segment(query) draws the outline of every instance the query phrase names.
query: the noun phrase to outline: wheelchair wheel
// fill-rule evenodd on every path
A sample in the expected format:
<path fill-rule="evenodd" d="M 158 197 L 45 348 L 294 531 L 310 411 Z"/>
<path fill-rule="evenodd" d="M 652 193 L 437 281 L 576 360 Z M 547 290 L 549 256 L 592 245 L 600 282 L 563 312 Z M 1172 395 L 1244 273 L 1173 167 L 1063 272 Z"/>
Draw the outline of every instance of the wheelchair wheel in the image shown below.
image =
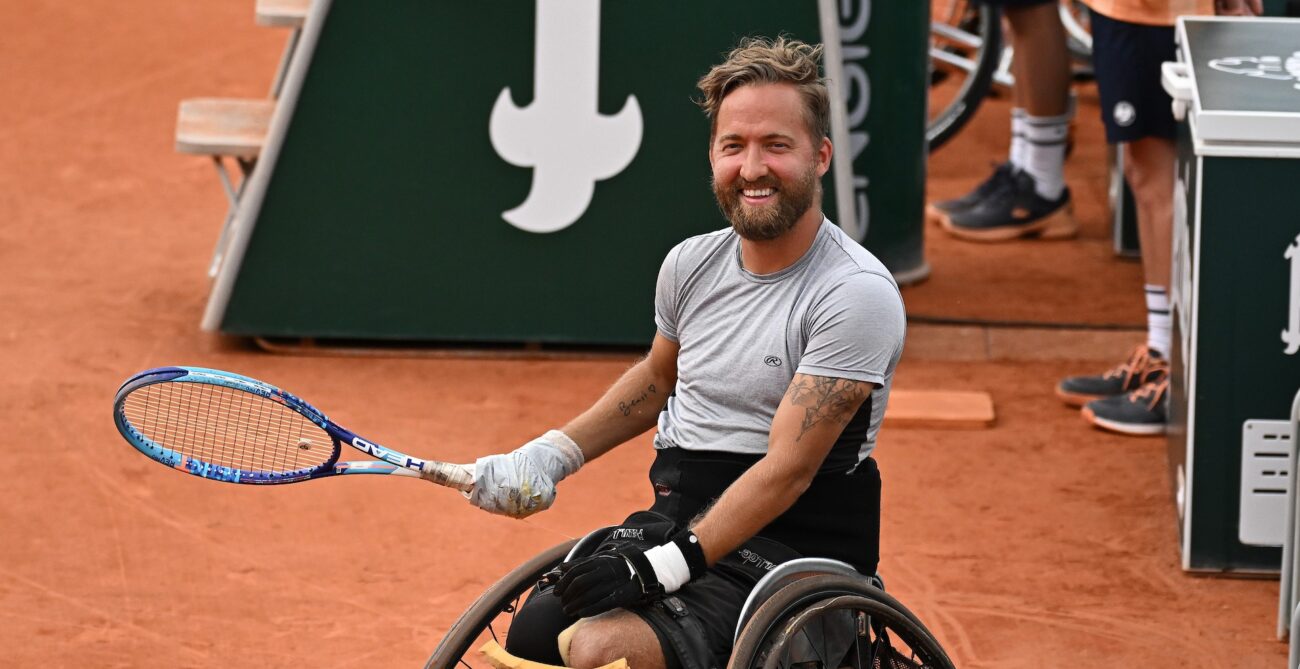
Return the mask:
<path fill-rule="evenodd" d="M 1092 38 L 1090 32 L 1090 13 L 1088 7 L 1080 0 L 1061 0 L 1060 9 L 1061 20 L 1067 36 L 1067 47 L 1072 58 L 1076 60 L 1078 65 L 1090 68 L 1092 53 Z"/>
<path fill-rule="evenodd" d="M 763 604 L 745 626 L 735 647 L 727 669 L 839 669 L 844 667 L 899 669 L 953 669 L 953 665 L 939 644 L 919 620 L 897 601 L 861 578 L 838 575 L 805 577 L 781 589 Z"/>
<path fill-rule="evenodd" d="M 538 581 L 542 574 L 558 565 L 578 540 L 572 540 L 550 548 L 512 571 L 486 590 L 455 622 L 425 665 L 426 669 L 447 669 L 478 666 L 463 658 L 474 651 L 489 639 L 494 639 L 504 646 L 511 620 L 523 597 Z"/>
<path fill-rule="evenodd" d="M 987 3 L 975 3 L 970 0 L 934 0 L 931 11 L 931 35 L 929 51 L 931 69 L 926 136 L 930 151 L 934 151 L 954 136 L 976 112 L 981 101 L 988 92 L 1002 52 L 1001 13 L 995 5 Z"/>

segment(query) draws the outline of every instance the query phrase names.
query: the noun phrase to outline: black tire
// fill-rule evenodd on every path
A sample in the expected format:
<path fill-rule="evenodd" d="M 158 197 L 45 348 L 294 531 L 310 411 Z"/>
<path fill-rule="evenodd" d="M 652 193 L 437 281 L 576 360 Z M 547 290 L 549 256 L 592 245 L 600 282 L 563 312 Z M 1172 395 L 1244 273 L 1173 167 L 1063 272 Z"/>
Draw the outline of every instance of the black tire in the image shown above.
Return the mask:
<path fill-rule="evenodd" d="M 488 631 L 504 645 L 504 636 L 506 629 L 497 629 L 497 618 L 503 614 L 512 614 L 517 608 L 521 597 L 537 583 L 542 574 L 558 565 L 578 541 L 570 540 L 548 549 L 510 572 L 486 590 L 456 621 L 434 651 L 425 666 L 426 669 L 450 669 L 457 666 L 483 632 Z"/>
<path fill-rule="evenodd" d="M 1067 41 L 1067 49 L 1077 65 L 1091 67 L 1092 51 L 1090 32 L 1090 22 L 1091 10 L 1080 0 L 1062 0 L 1063 9 L 1070 13 L 1070 20 L 1074 25 L 1066 25 Z M 1063 14 L 1063 24 L 1065 18 Z"/>
<path fill-rule="evenodd" d="M 943 108 L 928 114 L 926 133 L 929 151 L 933 152 L 955 136 L 977 111 L 982 100 L 987 95 L 1002 52 L 1001 13 L 996 5 L 981 2 L 972 12 L 977 12 L 972 23 L 965 28 L 982 40 L 980 45 L 962 56 L 975 63 L 974 69 L 967 73 L 956 94 Z M 934 60 L 932 55 L 931 66 L 933 72 Z M 931 82 L 936 82 L 936 78 L 932 75 Z"/>
<path fill-rule="evenodd" d="M 781 589 L 760 607 L 746 625 L 737 642 L 727 669 L 782 669 L 794 666 L 786 655 L 796 640 L 808 641 L 810 625 L 829 620 L 838 611 L 851 612 L 852 619 L 840 614 L 833 624 L 856 622 L 856 630 L 850 629 L 849 640 L 839 646 L 835 657 L 819 657 L 818 666 L 886 667 L 890 669 L 953 669 L 952 663 L 933 636 L 916 617 L 896 600 L 860 578 L 837 575 L 823 575 L 803 578 Z"/>

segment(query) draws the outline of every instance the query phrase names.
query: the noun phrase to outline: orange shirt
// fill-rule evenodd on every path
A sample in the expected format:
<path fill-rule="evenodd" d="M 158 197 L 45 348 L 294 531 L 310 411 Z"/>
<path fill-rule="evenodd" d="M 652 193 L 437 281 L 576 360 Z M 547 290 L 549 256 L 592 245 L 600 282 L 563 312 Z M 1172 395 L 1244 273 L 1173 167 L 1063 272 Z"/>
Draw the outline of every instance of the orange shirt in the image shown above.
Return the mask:
<path fill-rule="evenodd" d="M 1213 0 L 1082 0 L 1089 8 L 1109 18 L 1139 24 L 1173 26 L 1178 16 L 1193 14 L 1213 14 Z"/>

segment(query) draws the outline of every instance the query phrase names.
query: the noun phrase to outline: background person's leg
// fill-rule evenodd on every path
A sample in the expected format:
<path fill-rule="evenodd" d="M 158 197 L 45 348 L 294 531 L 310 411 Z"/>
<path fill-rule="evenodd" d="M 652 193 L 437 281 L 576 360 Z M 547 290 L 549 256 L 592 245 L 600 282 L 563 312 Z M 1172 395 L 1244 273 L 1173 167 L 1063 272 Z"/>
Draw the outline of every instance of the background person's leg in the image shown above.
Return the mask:
<path fill-rule="evenodd" d="M 1174 141 L 1161 137 L 1145 137 L 1124 145 L 1125 178 L 1133 192 L 1137 210 L 1143 272 L 1148 295 L 1148 346 L 1167 358 L 1169 353 L 1171 328 L 1168 310 L 1168 291 L 1171 274 L 1173 193 L 1176 147 Z"/>
<path fill-rule="evenodd" d="M 1035 3 L 1009 2 L 1002 8 L 1012 31 L 1009 40 L 1015 53 L 1011 68 L 1016 81 L 1013 90 L 1012 133 L 1009 168 L 998 167 L 994 175 L 969 196 L 935 204 L 926 213 L 954 237 L 976 241 L 1003 241 L 1035 235 L 1047 238 L 1069 238 L 1078 232 L 1070 210 L 1070 196 L 1064 181 L 1063 169 L 1070 121 L 1069 90 L 1071 75 L 1066 37 L 1055 1 Z"/>
<path fill-rule="evenodd" d="M 1026 138 L 1025 119 L 1029 112 L 1025 108 L 1025 98 L 1035 98 L 1034 109 L 1042 115 L 1050 115 L 1055 104 L 1043 101 L 1052 99 L 1051 91 L 1030 94 L 1029 89 L 1047 66 L 1026 65 L 1034 60 L 1031 49 L 1036 48 L 1053 29 L 1036 30 L 1033 24 L 1037 21 L 1043 21 L 1045 16 L 1041 11 L 1029 11 L 1039 6 L 1024 2 L 1000 2 L 988 0 L 989 4 L 1000 7 L 1008 19 L 1013 13 L 1020 27 L 1007 36 L 1006 43 L 1022 57 L 1013 59 L 1011 70 L 1017 83 L 1012 90 L 1011 132 L 1008 160 L 995 168 L 993 174 L 969 193 L 960 197 L 933 203 L 927 206 L 926 219 L 947 228 L 951 225 L 949 217 L 957 212 L 971 209 L 993 193 L 1004 188 L 1014 171 L 1024 169 L 1027 159 L 1028 142 Z M 1017 34 L 1039 33 L 1033 40 L 1033 44 L 1021 44 L 1017 42 Z M 1040 6 L 1054 8 L 1055 0 L 1043 0 Z M 1056 22 L 1056 30 L 1063 33 L 1058 14 L 1052 16 Z M 1062 92 L 1062 105 L 1068 105 L 1068 90 Z M 1068 71 L 1066 77 L 1063 85 L 1068 86 Z M 1066 49 L 1063 41 L 1060 49 Z"/>
<path fill-rule="evenodd" d="M 1069 131 L 1069 124 L 1072 119 L 1069 100 L 1071 71 L 1065 31 L 1055 2 L 1029 6 L 1007 6 L 1006 16 L 1012 30 L 1012 41 L 1017 57 L 1012 60 L 1012 70 L 1017 82 L 1013 92 L 1015 106 L 1023 111 L 1021 130 L 1023 149 L 1016 167 L 1029 173 L 1033 177 L 1036 194 L 1048 201 L 1057 201 L 1065 187 L 1063 171 Z"/>
<path fill-rule="evenodd" d="M 1093 53 L 1102 117 L 1109 144 L 1124 144 L 1125 177 L 1136 199 L 1148 319 L 1148 342 L 1139 348 L 1147 352 L 1148 380 L 1134 391 L 1088 402 L 1081 411 L 1084 418 L 1095 426 L 1132 435 L 1163 435 L 1167 424 L 1168 366 L 1171 325 L 1168 296 L 1172 249 L 1172 222 L 1176 127 L 1170 107 L 1170 98 L 1160 85 L 1161 63 L 1175 58 L 1174 28 L 1119 21 L 1093 11 L 1091 20 L 1094 49 Z M 1076 380 L 1067 379 L 1062 386 Z"/>
<path fill-rule="evenodd" d="M 1011 4 L 1003 9 L 1011 30 L 1010 39 L 1015 55 L 1010 68 L 1016 83 L 1013 89 L 1013 106 L 1024 109 L 1030 116 L 1048 117 L 1064 115 L 1068 110 L 1068 99 L 1071 76 L 1069 56 L 1064 28 L 1061 24 L 1057 2 L 1046 2 L 1027 6 Z"/>

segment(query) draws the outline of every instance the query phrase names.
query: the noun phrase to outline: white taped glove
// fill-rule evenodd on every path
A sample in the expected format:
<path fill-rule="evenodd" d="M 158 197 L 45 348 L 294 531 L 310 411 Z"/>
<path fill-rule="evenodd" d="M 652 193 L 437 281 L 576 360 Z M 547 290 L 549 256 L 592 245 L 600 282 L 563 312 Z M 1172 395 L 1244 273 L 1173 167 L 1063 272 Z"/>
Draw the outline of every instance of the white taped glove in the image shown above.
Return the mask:
<path fill-rule="evenodd" d="M 575 442 L 560 430 L 551 430 L 540 437 L 509 453 L 483 457 L 476 460 L 474 488 L 469 497 L 471 504 L 492 513 L 519 518 L 525 517 L 549 508 L 554 501 L 556 493 L 555 486 L 561 480 L 577 471 L 586 462 L 582 452 Z"/>

